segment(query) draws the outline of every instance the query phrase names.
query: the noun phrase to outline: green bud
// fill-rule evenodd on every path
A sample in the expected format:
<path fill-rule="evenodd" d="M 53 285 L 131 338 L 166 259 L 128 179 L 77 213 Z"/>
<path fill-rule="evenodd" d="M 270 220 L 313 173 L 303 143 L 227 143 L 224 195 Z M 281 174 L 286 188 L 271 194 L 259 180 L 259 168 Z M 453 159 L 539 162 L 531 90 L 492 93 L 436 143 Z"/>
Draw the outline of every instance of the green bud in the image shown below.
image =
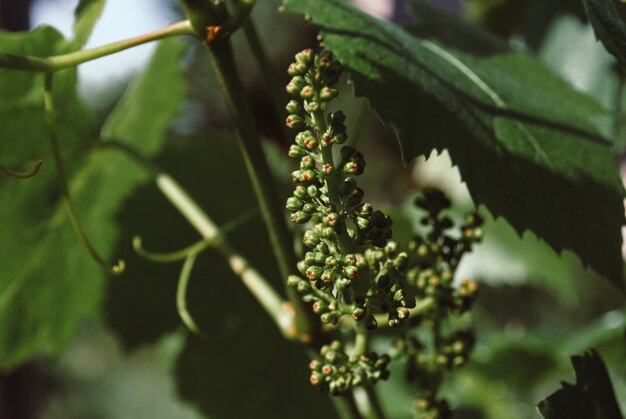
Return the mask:
<path fill-rule="evenodd" d="M 341 278 L 335 282 L 338 290 L 341 291 L 347 288 L 350 288 L 351 286 L 351 281 L 347 278 Z"/>
<path fill-rule="evenodd" d="M 295 76 L 291 80 L 286 87 L 286 92 L 292 95 L 298 95 L 299 93 L 306 83 L 303 77 L 299 76 Z"/>
<path fill-rule="evenodd" d="M 296 114 L 290 114 L 286 119 L 286 126 L 289 128 L 294 129 L 298 129 L 304 126 L 305 123 L 303 118 L 300 116 Z"/>
<path fill-rule="evenodd" d="M 320 53 L 316 58 L 316 66 L 321 70 L 328 70 L 331 66 L 333 59 L 333 57 L 331 52 L 326 50 L 324 50 L 320 52 Z"/>
<path fill-rule="evenodd" d="M 289 149 L 288 156 L 294 158 L 298 158 L 304 155 L 305 155 L 306 151 L 305 149 L 297 145 L 293 144 L 292 144 Z"/>
<path fill-rule="evenodd" d="M 321 106 L 319 102 L 313 101 L 306 101 L 304 107 L 305 111 L 310 112 L 316 112 L 321 109 Z"/>
<path fill-rule="evenodd" d="M 326 270 L 324 270 L 320 279 L 324 284 L 328 284 L 332 282 L 333 282 L 333 271 L 328 269 Z"/>
<path fill-rule="evenodd" d="M 296 197 L 291 197 L 287 199 L 286 204 L 286 209 L 287 209 L 291 211 L 297 211 L 301 209 L 302 209 L 303 204 L 301 200 Z"/>
<path fill-rule="evenodd" d="M 309 137 L 314 137 L 314 135 L 310 130 L 306 130 L 301 132 L 300 132 L 296 135 L 295 140 L 296 144 L 301 145 L 299 146 L 305 147 L 305 140 Z"/>
<path fill-rule="evenodd" d="M 410 315 L 410 313 L 408 309 L 403 307 L 396 309 L 397 315 L 399 319 L 403 320 L 407 319 Z"/>
<path fill-rule="evenodd" d="M 289 275 L 287 281 L 287 285 L 292 287 L 296 287 L 301 280 L 302 279 L 295 275 Z"/>
<path fill-rule="evenodd" d="M 310 185 L 307 189 L 307 193 L 309 197 L 313 198 L 317 198 L 319 191 L 316 185 Z"/>
<path fill-rule="evenodd" d="M 296 266 L 297 266 L 298 272 L 299 272 L 303 275 L 305 274 L 307 267 L 308 269 L 308 264 L 304 261 L 299 261 Z"/>
<path fill-rule="evenodd" d="M 315 180 L 316 176 L 315 172 L 313 170 L 307 169 L 309 170 L 304 170 L 300 172 L 299 181 L 304 182 L 310 182 L 314 180 Z"/>
<path fill-rule="evenodd" d="M 303 280 L 302 280 L 298 282 L 297 287 L 297 291 L 301 293 L 303 293 L 308 291 L 311 289 L 310 284 Z"/>
<path fill-rule="evenodd" d="M 307 71 L 308 69 L 306 65 L 300 62 L 294 62 L 289 65 L 287 72 L 290 76 L 304 75 Z"/>
<path fill-rule="evenodd" d="M 304 262 L 308 265 L 314 265 L 316 262 L 316 252 L 306 252 L 304 258 Z"/>
<path fill-rule="evenodd" d="M 290 114 L 300 114 L 302 111 L 302 107 L 300 103 L 298 101 L 294 100 L 290 100 L 286 106 L 286 111 Z"/>
<path fill-rule="evenodd" d="M 355 308 L 352 313 L 352 318 L 353 316 L 354 320 L 359 321 L 363 320 L 365 317 L 366 312 L 364 309 L 360 308 Z"/>
<path fill-rule="evenodd" d="M 334 88 L 327 87 L 323 87 L 320 92 L 319 96 L 321 100 L 325 101 L 329 101 L 337 97 L 338 95 L 338 90 Z M 304 99 L 304 95 L 303 97 L 301 92 L 301 95 Z"/>
<path fill-rule="evenodd" d="M 320 236 L 313 231 L 311 230 L 307 230 L 304 235 L 303 240 L 303 242 L 306 246 L 311 248 L 318 244 L 320 240 Z"/>
<path fill-rule="evenodd" d="M 312 203 L 305 203 L 302 209 L 305 212 L 312 215 L 317 211 L 316 205 Z"/>
<path fill-rule="evenodd" d="M 336 324 L 338 319 L 336 313 L 332 312 L 328 312 L 323 314 L 320 316 L 322 323 L 329 324 Z"/>
<path fill-rule="evenodd" d="M 303 211 L 296 211 L 298 212 L 294 212 L 291 216 L 292 221 L 299 224 L 306 223 L 310 218 L 310 214 L 307 213 Z"/>
<path fill-rule="evenodd" d="M 297 62 L 302 64 L 308 66 L 313 63 L 315 56 L 315 54 L 313 50 L 309 48 L 308 48 L 299 52 L 295 55 L 295 59 Z"/>
<path fill-rule="evenodd" d="M 331 227 L 325 227 L 322 229 L 322 233 L 323 237 L 327 238 L 331 238 L 334 234 L 334 229 Z"/>
<path fill-rule="evenodd" d="M 356 219 L 357 223 L 357 227 L 361 230 L 365 230 L 368 228 L 369 224 L 369 219 L 361 217 L 357 217 Z"/>
<path fill-rule="evenodd" d="M 405 268 L 408 262 L 408 255 L 404 252 L 402 252 L 394 259 L 393 264 L 394 268 L 399 269 Z"/>
<path fill-rule="evenodd" d="M 393 297 L 395 301 L 400 302 L 404 300 L 406 294 L 404 290 L 405 289 L 401 289 L 397 291 L 396 291 Z"/>
<path fill-rule="evenodd" d="M 315 160 L 309 156 L 307 155 L 306 155 L 301 158 L 300 163 L 300 169 L 302 170 L 311 169 L 315 168 Z"/>
<path fill-rule="evenodd" d="M 306 100 L 308 99 L 312 99 L 315 93 L 314 88 L 310 85 L 304 85 L 300 92 L 300 96 L 301 98 Z"/>
<path fill-rule="evenodd" d="M 300 185 L 298 185 L 295 189 L 293 193 L 294 196 L 298 198 L 303 199 L 307 197 L 307 191 L 305 187 Z"/>
<path fill-rule="evenodd" d="M 321 384 L 323 379 L 321 374 L 317 372 L 313 372 L 312 374 L 311 372 L 310 380 L 311 384 L 316 385 L 317 385 Z"/>
<path fill-rule="evenodd" d="M 312 305 L 312 309 L 314 313 L 319 314 L 323 312 L 327 309 L 327 305 L 323 302 L 321 301 L 317 301 Z"/>
<path fill-rule="evenodd" d="M 318 265 L 323 265 L 325 261 L 326 257 L 326 256 L 324 253 L 320 252 L 315 252 L 313 253 L 315 262 Z"/>

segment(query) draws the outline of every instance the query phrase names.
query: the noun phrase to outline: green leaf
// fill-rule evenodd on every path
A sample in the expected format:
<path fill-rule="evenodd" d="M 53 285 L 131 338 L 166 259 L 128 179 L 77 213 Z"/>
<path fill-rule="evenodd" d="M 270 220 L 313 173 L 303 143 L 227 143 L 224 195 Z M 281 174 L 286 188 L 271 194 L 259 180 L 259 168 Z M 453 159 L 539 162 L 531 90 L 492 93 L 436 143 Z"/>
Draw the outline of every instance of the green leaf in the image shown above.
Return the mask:
<path fill-rule="evenodd" d="M 532 57 L 523 53 L 490 49 L 478 53 L 467 48 L 461 51 L 459 46 L 448 47 L 441 38 L 428 39 L 425 33 L 413 36 L 394 24 L 376 19 L 339 0 L 284 0 L 284 10 L 307 15 L 320 29 L 324 46 L 333 51 L 349 72 L 357 95 L 365 97 L 384 123 L 396 131 L 405 163 L 420 155 L 429 155 L 432 150 L 448 149 L 476 203 L 486 205 L 494 216 L 504 216 L 520 234 L 529 228 L 556 250 L 571 249 L 587 264 L 606 277 L 616 286 L 623 290 L 620 226 L 624 223 L 622 199 L 623 191 L 611 150 L 611 143 L 598 134 L 593 119 L 606 113 L 593 99 L 576 91 Z M 449 26 L 449 30 L 464 31 L 458 23 Z"/>
<path fill-rule="evenodd" d="M 1 126 L 0 160 L 12 163 L 23 160 L 28 156 L 44 158 L 44 167 L 37 177 L 23 181 L 4 177 L 0 179 L 0 217 L 7 221 L 0 224 L 0 350 L 0 367 L 11 368 L 42 352 L 55 353 L 71 339 L 78 323 L 86 316 L 97 314 L 101 298 L 104 273 L 81 246 L 69 222 L 57 187 L 52 159 L 48 158 L 50 146 L 44 120 L 41 81 L 27 79 L 20 90 L 13 80 L 21 80 L 22 73 L 0 72 L 0 90 L 3 94 L 0 119 L 10 122 Z M 149 176 L 129 158 L 111 149 L 96 150 L 86 155 L 75 152 L 76 146 L 89 146 L 98 135 L 93 126 L 92 118 L 75 95 L 75 70 L 66 70 L 55 75 L 54 93 L 58 103 L 57 124 L 62 148 L 74 147 L 74 151 L 68 150 L 64 155 L 68 171 L 69 186 L 79 218 L 95 247 L 106 259 L 110 258 L 114 243 L 119 233 L 113 218 L 121 202 L 139 185 L 149 180 Z M 143 151 L 153 154 L 163 144 L 166 127 L 177 115 L 185 93 L 180 66 L 183 46 L 178 40 L 167 40 L 160 45 L 145 73 L 135 83 L 122 103 L 129 115 L 117 129 L 118 138 L 134 143 Z M 43 37 L 54 47 L 54 41 L 67 48 L 59 35 L 44 28 L 27 35 L 21 34 L 25 53 Z M 136 127 L 152 125 L 149 137 L 144 137 Z M 120 118 L 113 115 L 108 124 L 114 126 Z M 51 47 L 41 55 L 57 52 Z M 0 37 L 0 48 L 5 48 Z"/>
<path fill-rule="evenodd" d="M 107 0 L 80 0 L 80 1 L 75 11 L 75 20 L 73 28 L 74 32 L 74 38 L 72 42 L 73 49 L 78 50 L 84 47 L 92 33 L 94 27 L 101 15 Z"/>
<path fill-rule="evenodd" d="M 616 399 L 608 372 L 602 359 L 595 350 L 591 350 L 582 355 L 571 357 L 576 377 L 576 384 L 561 383 L 563 388 L 557 391 L 538 404 L 536 408 L 544 419 L 586 419 L 590 418 L 601 419 L 623 419 Z"/>
<path fill-rule="evenodd" d="M 626 25 L 620 17 L 615 4 L 613 0 L 583 0 L 585 8 L 595 32 L 597 39 L 604 45 L 608 52 L 615 56 L 622 68 L 626 69 Z"/>

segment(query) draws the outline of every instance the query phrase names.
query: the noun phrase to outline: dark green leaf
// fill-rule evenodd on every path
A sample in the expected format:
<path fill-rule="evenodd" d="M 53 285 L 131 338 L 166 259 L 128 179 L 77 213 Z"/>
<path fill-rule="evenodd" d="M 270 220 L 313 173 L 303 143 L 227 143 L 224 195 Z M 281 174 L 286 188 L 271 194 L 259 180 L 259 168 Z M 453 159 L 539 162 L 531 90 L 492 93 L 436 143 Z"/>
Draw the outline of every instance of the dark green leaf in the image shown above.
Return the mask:
<path fill-rule="evenodd" d="M 0 218 L 7 221 L 0 224 L 0 366 L 12 367 L 41 352 L 56 352 L 70 340 L 80 319 L 97 312 L 101 297 L 104 274 L 81 246 L 69 222 L 57 188 L 52 159 L 48 159 L 50 146 L 44 120 L 41 82 L 31 75 L 2 71 L 0 75 L 0 87 L 4 101 L 0 105 L 0 118 L 8 123 L 1 125 L 0 160 L 11 163 L 43 157 L 45 162 L 40 174 L 31 179 L 19 181 L 9 178 L 0 178 Z M 84 155 L 72 150 L 64 153 L 69 175 L 69 186 L 79 218 L 97 250 L 109 260 L 118 232 L 113 217 L 122 200 L 137 186 L 149 179 L 145 171 L 127 157 L 106 148 Z M 178 40 L 162 42 L 145 74 L 134 85 L 122 105 L 126 111 L 124 123 L 117 123 L 121 118 L 113 115 L 108 125 L 117 127 L 115 133 L 147 153 L 155 153 L 163 143 L 165 128 L 177 114 L 185 92 L 180 66 L 183 47 Z M 75 95 L 75 70 L 66 70 L 55 75 L 54 93 L 58 104 L 57 123 L 62 148 L 89 145 L 97 137 L 90 116 Z M 41 29 L 28 35 L 19 35 L 27 46 L 19 52 L 25 53 L 44 37 L 51 47 L 41 55 L 53 53 L 55 41 L 67 49 L 60 36 L 48 29 Z M 151 125 L 150 137 L 146 137 L 135 127 Z"/>
<path fill-rule="evenodd" d="M 576 377 L 576 384 L 561 383 L 563 387 L 538 404 L 537 409 L 545 419 L 624 419 L 618 406 L 608 372 L 602 359 L 595 350 L 591 350 L 580 356 L 571 357 Z"/>
<path fill-rule="evenodd" d="M 611 143 L 598 134 L 594 118 L 606 113 L 593 99 L 578 92 L 529 55 L 513 51 L 483 50 L 480 56 L 451 48 L 426 38 L 424 33 L 413 36 L 395 25 L 371 17 L 340 0 L 285 0 L 284 10 L 306 14 L 319 27 L 325 46 L 334 52 L 348 70 L 357 95 L 365 97 L 384 122 L 397 132 L 405 163 L 420 155 L 427 155 L 433 150 L 448 149 L 476 203 L 485 204 L 494 215 L 505 217 L 520 234 L 529 228 L 557 250 L 572 249 L 586 263 L 605 276 L 616 286 L 623 290 L 620 226 L 624 223 L 622 199 L 623 190 L 611 152 Z M 457 23 L 450 30 L 461 30 Z"/>
<path fill-rule="evenodd" d="M 620 17 L 613 0 L 583 0 L 585 8 L 595 32 L 597 38 L 604 45 L 608 52 L 615 56 L 622 68 L 626 69 L 626 26 Z"/>
<path fill-rule="evenodd" d="M 100 17 L 105 5 L 106 0 L 80 0 L 80 1 L 75 11 L 74 34 L 74 38 L 72 42 L 72 48 L 78 50 L 83 48 L 89 39 L 95 25 Z"/>

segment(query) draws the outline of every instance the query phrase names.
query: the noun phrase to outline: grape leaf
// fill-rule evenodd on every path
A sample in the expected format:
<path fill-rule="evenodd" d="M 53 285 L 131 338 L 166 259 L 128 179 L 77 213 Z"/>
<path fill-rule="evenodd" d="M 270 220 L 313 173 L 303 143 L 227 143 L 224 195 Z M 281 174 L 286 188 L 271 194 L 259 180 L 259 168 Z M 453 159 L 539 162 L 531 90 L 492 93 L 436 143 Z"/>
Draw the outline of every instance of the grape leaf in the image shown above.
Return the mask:
<path fill-rule="evenodd" d="M 544 419 L 586 419 L 590 418 L 601 419 L 623 419 L 612 387 L 611 380 L 603 360 L 595 350 L 590 350 L 582 355 L 571 357 L 576 377 L 576 384 L 561 383 L 563 388 L 557 391 L 538 404 L 536 408 Z"/>
<path fill-rule="evenodd" d="M 75 11 L 75 20 L 73 28 L 74 32 L 74 38 L 72 42 L 72 47 L 77 50 L 83 48 L 89 39 L 94 27 L 101 15 L 107 0 L 80 0 L 80 1 Z"/>
<path fill-rule="evenodd" d="M 495 216 L 504 216 L 521 233 L 530 229 L 558 251 L 571 248 L 583 261 L 623 290 L 620 228 L 624 221 L 622 199 L 623 191 L 611 150 L 612 143 L 599 135 L 593 119 L 606 113 L 593 99 L 578 92 L 529 55 L 496 48 L 480 52 L 450 48 L 436 39 L 427 39 L 423 33 L 414 36 L 394 24 L 376 19 L 339 0 L 284 0 L 284 10 L 303 14 L 319 27 L 324 46 L 332 51 L 348 70 L 357 96 L 365 97 L 384 123 L 395 129 L 406 164 L 419 155 L 429 155 L 432 150 L 448 149 L 476 203 L 486 205 Z M 449 25 L 449 31 L 461 30 L 458 25 Z"/>
<path fill-rule="evenodd" d="M 626 25 L 620 17 L 615 4 L 612 0 L 583 0 L 584 6 L 598 40 L 604 45 L 608 52 L 615 56 L 622 68 L 626 69 Z"/>
<path fill-rule="evenodd" d="M 15 164 L 29 158 L 44 158 L 45 162 L 40 174 L 28 181 L 0 177 L 0 267 L 0 367 L 11 368 L 41 352 L 55 353 L 70 340 L 80 320 L 86 316 L 96 314 L 99 307 L 105 275 L 81 246 L 68 220 L 57 188 L 47 132 L 43 111 L 41 76 L 7 71 L 0 71 L 0 84 L 3 100 L 0 106 L 0 120 L 5 121 L 0 128 L 0 160 Z M 69 186 L 79 218 L 95 247 L 108 259 L 119 231 L 112 219 L 122 200 L 138 185 L 148 180 L 146 173 L 127 157 L 112 150 L 96 150 L 86 155 L 68 149 L 91 144 L 98 135 L 93 119 L 76 96 L 76 75 L 73 69 L 55 74 L 54 93 L 58 107 L 57 125 L 67 167 Z M 147 153 L 155 153 L 163 142 L 165 128 L 177 115 L 185 93 L 180 64 L 183 46 L 178 40 L 162 41 L 147 69 L 120 104 L 125 110 L 124 118 L 113 115 L 106 125 L 116 127 L 118 138 L 130 141 Z M 45 55 L 62 52 L 72 47 L 50 28 L 42 28 L 28 34 L 0 36 L 0 49 L 12 52 Z M 152 128 L 141 131 L 136 127 L 144 125 Z"/>

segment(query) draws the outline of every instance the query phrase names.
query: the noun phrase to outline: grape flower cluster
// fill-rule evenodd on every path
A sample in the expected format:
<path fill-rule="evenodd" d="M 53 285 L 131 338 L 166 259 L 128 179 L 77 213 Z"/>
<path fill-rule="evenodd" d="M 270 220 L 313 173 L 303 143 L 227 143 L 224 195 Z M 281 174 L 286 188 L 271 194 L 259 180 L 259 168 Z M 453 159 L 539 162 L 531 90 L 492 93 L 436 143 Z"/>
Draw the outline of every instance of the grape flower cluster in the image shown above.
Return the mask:
<path fill-rule="evenodd" d="M 352 319 L 356 335 L 382 327 L 399 328 L 408 323 L 410 328 L 429 327 L 438 335 L 441 322 L 450 314 L 461 314 L 469 310 L 476 295 L 477 283 L 467 280 L 455 284 L 454 273 L 462 257 L 482 236 L 482 219 L 475 213 L 469 214 L 457 237 L 449 232 L 456 224 L 444 213 L 451 205 L 442 192 L 428 189 L 415 202 L 427 214 L 420 220 L 429 231 L 423 236 L 416 236 L 404 250 L 392 239 L 392 219 L 365 200 L 365 192 L 358 186 L 357 177 L 364 172 L 366 164 L 361 152 L 345 144 L 347 138 L 344 114 L 340 111 L 328 112 L 329 103 L 338 96 L 337 86 L 343 67 L 328 50 L 317 54 L 309 48 L 298 53 L 287 71 L 292 78 L 285 89 L 293 98 L 287 105 L 286 126 L 298 131 L 288 153 L 300 166 L 290 175 L 296 187 L 285 203 L 294 223 L 306 225 L 303 241 L 306 251 L 297 266 L 300 275 L 289 276 L 288 285 L 295 287 L 324 325 L 337 326 L 346 319 Z M 349 355 L 344 345 L 337 340 L 322 347 L 319 356 L 310 363 L 310 382 L 333 395 L 337 395 L 363 384 L 373 384 L 389 376 L 388 366 L 392 357 L 369 352 L 355 340 L 354 348 Z M 422 406 L 446 406 L 445 402 L 436 400 L 436 389 L 429 388 L 418 378 L 461 365 L 466 362 L 473 343 L 473 335 L 468 331 L 458 331 L 447 337 L 434 339 L 430 344 L 421 342 L 406 328 L 393 357 L 407 361 L 409 380 L 418 384 Z"/>

